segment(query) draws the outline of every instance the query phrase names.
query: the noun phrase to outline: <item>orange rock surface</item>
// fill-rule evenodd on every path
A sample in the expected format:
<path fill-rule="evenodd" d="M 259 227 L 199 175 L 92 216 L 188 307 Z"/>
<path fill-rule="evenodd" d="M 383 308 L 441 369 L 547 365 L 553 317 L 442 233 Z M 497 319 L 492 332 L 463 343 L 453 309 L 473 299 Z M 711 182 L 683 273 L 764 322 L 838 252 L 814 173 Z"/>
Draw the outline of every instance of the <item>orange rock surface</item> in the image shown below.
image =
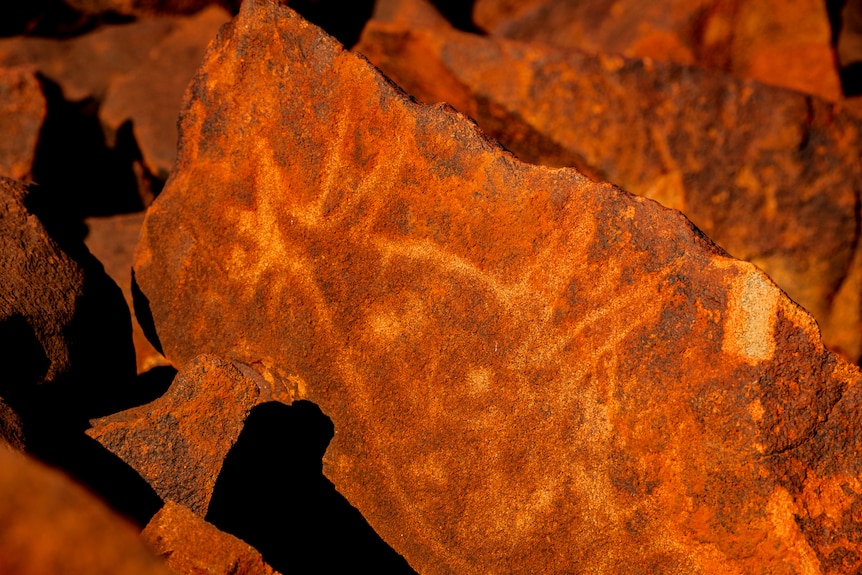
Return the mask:
<path fill-rule="evenodd" d="M 184 506 L 168 501 L 162 509 L 155 515 L 142 532 L 143 539 L 161 556 L 165 558 L 168 564 L 178 575 L 198 575 L 202 573 L 209 575 L 279 575 L 263 559 L 255 549 L 241 540 L 227 533 L 221 531 Z"/>
<path fill-rule="evenodd" d="M 569 165 L 680 210 L 732 255 L 758 264 L 786 291 L 817 318 L 829 346 L 857 362 L 862 355 L 862 269 L 857 228 L 859 195 L 862 188 L 862 124 L 831 104 L 796 93 L 693 68 L 563 50 L 541 45 L 481 37 L 453 30 L 423 1 L 381 2 L 376 18 L 369 22 L 356 48 L 415 97 L 428 103 L 446 101 L 477 120 L 482 127 L 525 160 L 552 165 Z"/>
<path fill-rule="evenodd" d="M 815 322 L 753 265 L 728 257 L 680 214 L 569 170 L 526 166 L 485 137 L 470 120 L 446 107 L 414 104 L 370 65 L 283 6 L 263 0 L 246 0 L 239 15 L 211 47 L 190 90 L 182 118 L 177 170 L 147 215 L 135 263 L 136 278 L 150 305 L 166 356 L 179 365 L 207 350 L 252 365 L 282 398 L 312 400 L 331 418 L 336 432 L 324 458 L 324 472 L 381 536 L 421 573 L 618 573 L 627 571 L 705 573 L 846 573 L 862 567 L 860 504 L 862 461 L 859 372 L 824 349 Z"/>
<path fill-rule="evenodd" d="M 138 66 L 112 83 L 108 88 L 104 103 L 99 112 L 100 119 L 109 132 L 116 133 L 125 122 L 131 122 L 134 135 L 147 171 L 163 182 L 167 177 L 175 159 L 177 138 L 176 123 L 184 92 L 202 58 L 208 44 L 215 36 L 218 30 L 231 16 L 223 8 L 213 6 L 192 17 L 176 19 L 175 29 L 150 50 Z"/>
<path fill-rule="evenodd" d="M 113 513 L 100 501 L 61 473 L 13 451 L 0 440 L 0 573 L 20 575 L 75 574 L 110 575 L 173 575 L 173 571 L 145 545 L 132 525 Z"/>
<path fill-rule="evenodd" d="M 0 134 L 4 134 L 0 141 L 0 175 L 15 179 L 26 179 L 31 177 L 39 133 L 45 119 L 46 111 L 46 101 L 39 82 L 32 70 L 19 68 L 7 69 L 0 68 Z"/>
<path fill-rule="evenodd" d="M 169 389 L 163 396 L 151 403 L 93 421 L 87 433 L 135 469 L 153 488 L 162 499 L 182 504 L 203 517 L 206 513 L 215 484 L 227 453 L 237 440 L 246 417 L 258 401 L 260 390 L 258 385 L 231 363 L 213 356 L 204 355 L 197 358 L 180 371 Z"/>
<path fill-rule="evenodd" d="M 513 2 L 509 0 L 476 0 L 473 17 L 480 27 L 494 34 L 522 40 L 546 42 L 560 46 L 634 57 L 646 57 L 686 64 L 697 64 L 724 69 L 739 76 L 816 95 L 834 101 L 841 99 L 842 91 L 831 40 L 832 35 L 825 2 L 818 0 L 796 0 L 790 3 L 773 0 L 704 0 L 690 1 L 666 0 L 655 2 L 590 0 L 575 2 L 564 0 L 534 0 L 526 2 Z"/>

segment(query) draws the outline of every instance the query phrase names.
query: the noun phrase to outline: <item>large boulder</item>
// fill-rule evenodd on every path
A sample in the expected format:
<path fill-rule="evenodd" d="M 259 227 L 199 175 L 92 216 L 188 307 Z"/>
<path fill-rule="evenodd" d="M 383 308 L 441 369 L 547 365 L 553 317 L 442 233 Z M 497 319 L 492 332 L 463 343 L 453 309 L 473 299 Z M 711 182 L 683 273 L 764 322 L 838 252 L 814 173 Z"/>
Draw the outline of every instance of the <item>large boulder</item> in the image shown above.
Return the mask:
<path fill-rule="evenodd" d="M 524 165 L 447 106 L 422 106 L 409 99 L 366 61 L 274 1 L 246 0 L 239 15 L 212 44 L 186 99 L 176 171 L 147 214 L 134 270 L 167 357 L 179 365 L 206 351 L 250 365 L 282 401 L 309 400 L 317 403 L 336 428 L 324 460 L 324 472 L 378 533 L 421 573 L 652 572 L 721 573 L 847 573 L 862 566 L 860 514 L 862 431 L 858 425 L 860 372 L 824 349 L 815 322 L 754 265 L 728 257 L 678 212 L 567 170 Z"/>

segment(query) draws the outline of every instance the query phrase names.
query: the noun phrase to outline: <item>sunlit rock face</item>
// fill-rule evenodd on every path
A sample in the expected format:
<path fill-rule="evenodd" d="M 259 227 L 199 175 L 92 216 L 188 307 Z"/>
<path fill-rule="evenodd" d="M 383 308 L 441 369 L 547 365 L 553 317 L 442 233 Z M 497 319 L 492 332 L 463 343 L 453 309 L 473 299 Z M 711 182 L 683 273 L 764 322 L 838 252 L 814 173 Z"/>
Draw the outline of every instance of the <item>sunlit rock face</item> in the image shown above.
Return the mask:
<path fill-rule="evenodd" d="M 373 67 L 283 6 L 264 0 L 246 0 L 239 15 L 211 46 L 186 98 L 176 170 L 147 215 L 134 269 L 167 357 L 177 365 L 212 352 L 256 369 L 261 392 L 281 401 L 311 400 L 331 418 L 336 431 L 324 460 L 324 472 L 383 538 L 420 573 L 621 573 L 638 566 L 644 572 L 721 573 L 844 573 L 859 567 L 859 480 L 858 371 L 824 350 L 815 322 L 755 267 L 727 256 L 677 212 L 585 177 L 573 170 L 526 166 L 483 135 L 471 121 L 443 105 L 428 107 L 412 102 Z"/>

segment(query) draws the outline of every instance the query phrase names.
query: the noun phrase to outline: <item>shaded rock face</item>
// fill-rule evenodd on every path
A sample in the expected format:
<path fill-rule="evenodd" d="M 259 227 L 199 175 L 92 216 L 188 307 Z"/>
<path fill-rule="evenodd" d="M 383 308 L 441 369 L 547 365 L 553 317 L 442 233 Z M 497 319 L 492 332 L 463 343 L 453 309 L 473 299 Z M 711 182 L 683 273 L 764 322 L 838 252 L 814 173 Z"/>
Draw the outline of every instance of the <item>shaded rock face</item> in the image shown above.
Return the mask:
<path fill-rule="evenodd" d="M 85 240 L 86 247 L 103 265 L 107 274 L 116 282 L 121 289 L 132 317 L 132 335 L 135 353 L 137 372 L 142 373 L 156 367 L 165 366 L 169 363 L 152 345 L 146 337 L 134 314 L 131 271 L 133 255 L 145 214 L 144 213 L 123 214 L 99 218 L 88 218 L 85 222 L 88 231 Z"/>
<path fill-rule="evenodd" d="M 230 363 L 213 356 L 204 355 L 197 358 L 180 371 L 165 395 L 149 404 L 93 421 L 87 433 L 135 469 L 153 488 L 161 498 L 182 504 L 203 517 L 207 511 L 214 487 L 225 458 L 239 436 L 246 418 L 259 399 L 260 391 L 257 383 Z M 254 378 L 262 381 L 259 375 L 251 371 Z"/>
<path fill-rule="evenodd" d="M 387 542 L 422 573 L 622 572 L 637 564 L 644 572 L 729 573 L 845 573 L 861 566 L 858 517 L 860 474 L 859 372 L 824 349 L 814 321 L 754 266 L 728 257 L 676 212 L 576 173 L 521 164 L 448 106 L 424 107 L 411 101 L 367 63 L 285 8 L 263 0 L 249 0 L 211 47 L 185 101 L 177 170 L 147 215 L 134 269 L 168 359 L 181 364 L 206 351 L 251 364 L 282 402 L 305 399 L 316 402 L 336 427 L 323 471 Z"/>
<path fill-rule="evenodd" d="M 109 87 L 104 103 L 99 112 L 100 119 L 107 130 L 116 134 L 126 122 L 131 122 L 134 136 L 141 153 L 145 170 L 161 181 L 166 180 L 175 158 L 177 137 L 176 123 L 184 92 L 202 58 L 207 45 L 230 16 L 223 8 L 213 6 L 190 18 L 178 20 L 175 29 L 149 51 L 141 63 Z"/>
<path fill-rule="evenodd" d="M 862 124 L 824 101 L 690 67 L 599 55 L 466 34 L 452 29 L 423 1 L 382 2 L 377 18 L 370 22 L 356 48 L 413 95 L 428 103 L 445 100 L 472 117 L 505 145 L 529 161 L 553 165 L 569 165 L 680 210 L 732 255 L 756 263 L 819 321 L 827 344 L 856 362 L 862 355 L 862 318 L 858 240 L 858 204 L 862 186 Z"/>
<path fill-rule="evenodd" d="M 40 85 L 32 70 L 22 69 L 0 69 L 0 133 L 5 134 L 0 143 L 0 175 L 15 179 L 31 178 L 36 149 L 39 133 L 46 115 L 46 101 Z"/>
<path fill-rule="evenodd" d="M 645 3 L 632 0 L 613 2 L 594 0 L 571 2 L 564 0 L 534 0 L 526 2 L 512 2 L 508 0 L 476 0 L 473 17 L 479 27 L 493 34 L 521 40 L 541 41 L 565 47 L 636 57 L 645 57 L 685 64 L 698 64 L 729 71 L 738 76 L 815 95 L 835 101 L 843 96 L 831 40 L 832 34 L 826 3 L 819 0 L 798 0 L 791 6 L 776 0 L 703 0 L 683 2 L 673 0 Z"/>
<path fill-rule="evenodd" d="M 0 440 L 0 572 L 21 575 L 41 575 L 49 573 L 85 573 L 97 575 L 169 575 L 173 573 L 141 540 L 132 525 L 112 513 L 102 502 L 60 473 L 11 450 Z"/>
<path fill-rule="evenodd" d="M 153 518 L 142 532 L 142 537 L 160 556 L 164 557 L 172 569 L 180 575 L 195 575 L 201 573 L 212 575 L 277 575 L 254 548 L 236 537 L 221 531 L 184 506 L 169 501 Z"/>

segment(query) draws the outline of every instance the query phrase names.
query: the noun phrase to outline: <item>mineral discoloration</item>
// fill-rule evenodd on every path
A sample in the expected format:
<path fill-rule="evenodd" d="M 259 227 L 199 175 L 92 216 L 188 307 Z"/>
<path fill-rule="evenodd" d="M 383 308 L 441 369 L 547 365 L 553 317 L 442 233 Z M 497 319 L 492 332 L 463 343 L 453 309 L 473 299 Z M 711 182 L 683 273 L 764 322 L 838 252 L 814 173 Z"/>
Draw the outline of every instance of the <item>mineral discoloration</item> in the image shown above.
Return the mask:
<path fill-rule="evenodd" d="M 484 137 L 470 121 L 444 106 L 425 107 L 410 101 L 368 64 L 274 1 L 246 0 L 239 16 L 211 47 L 185 104 L 178 169 L 148 214 L 135 265 L 136 278 L 149 301 L 167 357 L 181 364 L 207 349 L 247 364 L 290 390 L 289 398 L 314 400 L 333 421 L 336 432 L 324 459 L 324 472 L 387 542 L 422 573 L 571 572 L 619 573 L 636 564 L 649 573 L 841 572 L 823 565 L 833 540 L 857 554 L 857 524 L 834 525 L 825 536 L 803 502 L 812 488 L 799 480 L 809 469 L 826 479 L 860 472 L 857 429 L 830 427 L 834 418 L 849 418 L 858 372 L 824 350 L 813 322 L 752 266 L 732 260 L 694 228 L 681 214 L 570 171 L 526 166 Z M 859 496 L 849 493 L 838 507 L 852 508 Z"/>

